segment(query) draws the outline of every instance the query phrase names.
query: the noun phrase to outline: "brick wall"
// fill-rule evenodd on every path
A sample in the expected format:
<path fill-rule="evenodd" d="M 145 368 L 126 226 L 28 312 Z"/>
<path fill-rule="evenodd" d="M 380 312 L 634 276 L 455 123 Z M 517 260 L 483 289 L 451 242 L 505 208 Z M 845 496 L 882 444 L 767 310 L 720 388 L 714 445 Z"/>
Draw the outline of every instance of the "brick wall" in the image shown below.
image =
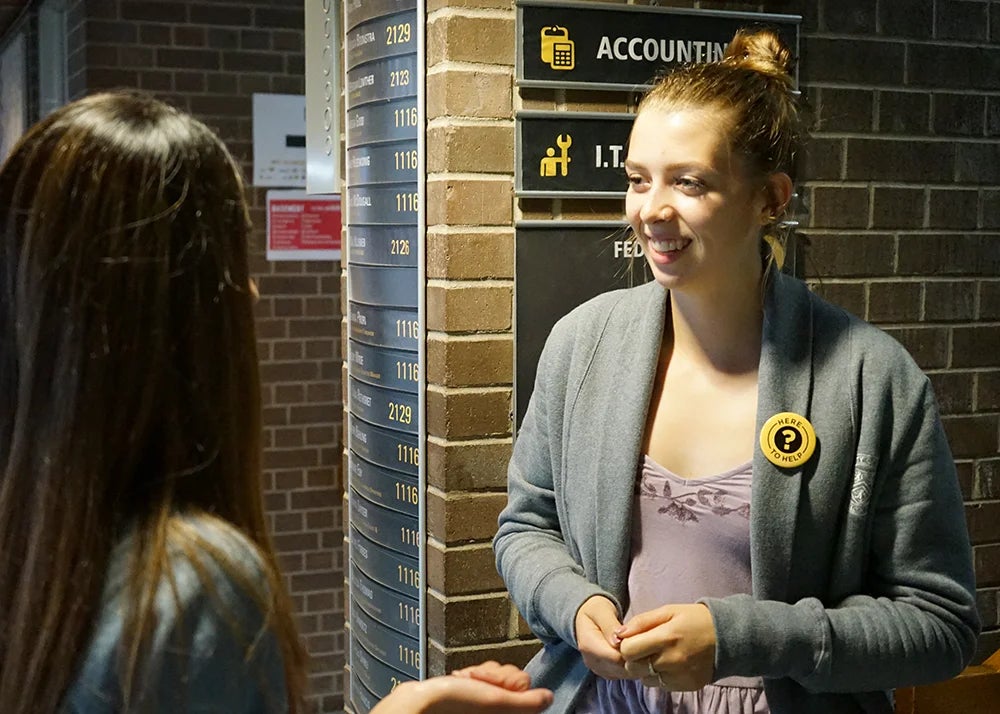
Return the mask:
<path fill-rule="evenodd" d="M 339 449 L 342 408 L 340 392 L 340 265 L 327 262 L 267 262 L 264 257 L 264 189 L 251 189 L 255 248 L 252 267 L 261 295 L 257 310 L 263 388 L 266 503 L 275 539 L 313 664 L 310 685 L 317 712 L 335 712 L 343 707 L 343 538 L 340 500 L 342 489 Z M 304 93 L 303 0 L 200 0 L 196 2 L 101 0 L 93 2 L 69 2 L 68 41 L 71 97 L 113 87 L 143 88 L 190 112 L 218 131 L 248 175 L 252 176 L 252 96 L 253 92 L 299 94 Z"/>
<path fill-rule="evenodd" d="M 1000 4 L 975 0 L 897 1 L 826 0 L 806 14 L 802 72 L 816 116 L 815 147 L 809 167 L 811 208 L 807 267 L 819 291 L 898 338 L 930 376 L 936 390 L 967 505 L 966 512 L 974 547 L 980 611 L 985 625 L 977 661 L 999 648 L 998 595 L 1000 572 L 1000 230 L 998 195 L 1000 136 Z"/>
<path fill-rule="evenodd" d="M 934 381 L 959 471 L 975 550 L 980 609 L 986 627 L 978 658 L 999 648 L 998 595 L 1000 585 L 1000 168 L 1000 4 L 983 0 L 778 0 L 756 3 L 670 1 L 659 5 L 802 14 L 802 87 L 816 111 L 815 139 L 806 162 L 804 193 L 810 207 L 803 249 L 807 276 L 818 291 L 899 338 Z M 427 56 L 428 173 L 427 296 L 428 391 L 428 592 L 429 672 L 435 674 L 490 656 L 523 664 L 537 648 L 496 576 L 489 544 L 504 497 L 506 463 L 510 453 L 512 218 L 616 219 L 623 215 L 620 201 L 526 200 L 513 198 L 512 116 L 517 109 L 626 111 L 628 95 L 567 90 L 519 89 L 513 84 L 515 15 L 511 0 L 428 0 Z"/>

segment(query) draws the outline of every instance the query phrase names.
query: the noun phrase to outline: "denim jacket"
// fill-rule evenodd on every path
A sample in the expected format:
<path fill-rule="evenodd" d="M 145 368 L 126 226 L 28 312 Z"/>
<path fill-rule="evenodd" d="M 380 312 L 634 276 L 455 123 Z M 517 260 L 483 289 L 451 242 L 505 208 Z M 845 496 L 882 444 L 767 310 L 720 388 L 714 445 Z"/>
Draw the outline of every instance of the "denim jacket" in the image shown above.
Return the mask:
<path fill-rule="evenodd" d="M 130 707 L 124 708 L 119 677 L 127 560 L 130 555 L 131 537 L 116 546 L 109 565 L 100 614 L 77 675 L 64 697 L 62 714 L 109 714 L 126 711 L 147 714 L 223 713 L 228 714 L 277 714 L 287 710 L 283 662 L 277 640 L 266 625 L 264 614 L 244 585 L 233 581 L 207 549 L 194 561 L 175 549 L 171 554 L 172 574 L 176 591 L 165 575 L 155 596 L 155 634 Z M 267 587 L 261 559 L 252 543 L 231 529 L 218 527 L 205 519 L 183 519 L 195 527 L 207 548 L 223 552 L 239 567 L 245 568 L 246 581 L 265 594 Z"/>

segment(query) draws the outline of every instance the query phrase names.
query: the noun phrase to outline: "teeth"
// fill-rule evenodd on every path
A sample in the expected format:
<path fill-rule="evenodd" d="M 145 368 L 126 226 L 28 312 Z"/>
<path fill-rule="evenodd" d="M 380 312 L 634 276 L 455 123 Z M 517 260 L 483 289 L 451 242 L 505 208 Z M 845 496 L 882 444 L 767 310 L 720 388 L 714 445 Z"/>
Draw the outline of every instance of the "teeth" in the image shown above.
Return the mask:
<path fill-rule="evenodd" d="M 658 252 L 663 253 L 679 250 L 686 246 L 690 242 L 687 240 L 680 240 L 676 239 L 668 240 L 661 240 L 649 239 L 649 246 Z"/>

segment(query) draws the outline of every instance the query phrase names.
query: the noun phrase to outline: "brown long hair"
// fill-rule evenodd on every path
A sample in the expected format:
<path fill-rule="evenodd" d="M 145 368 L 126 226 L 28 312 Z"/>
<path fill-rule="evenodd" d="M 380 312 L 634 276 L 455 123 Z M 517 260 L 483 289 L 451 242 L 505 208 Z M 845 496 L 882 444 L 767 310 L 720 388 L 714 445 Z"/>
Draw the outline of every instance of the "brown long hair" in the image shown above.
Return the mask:
<path fill-rule="evenodd" d="M 230 525 L 250 539 L 259 551 L 270 587 L 256 595 L 281 646 L 292 710 L 300 709 L 304 686 L 304 656 L 265 523 L 261 491 L 259 378 L 248 269 L 249 219 L 239 169 L 220 140 L 203 124 L 155 99 L 131 93 L 97 94 L 62 107 L 27 132 L 0 171 L 0 710 L 7 714 L 56 711 L 76 673 L 98 614 L 111 549 L 127 530 L 135 534 L 128 575 L 122 668 L 125 701 L 136 682 L 155 617 L 153 595 L 162 578 L 170 578 L 170 552 L 204 552 L 196 529 L 179 527 L 178 518 L 192 515 Z M 209 549 L 224 571 L 244 581 L 245 566 Z"/>

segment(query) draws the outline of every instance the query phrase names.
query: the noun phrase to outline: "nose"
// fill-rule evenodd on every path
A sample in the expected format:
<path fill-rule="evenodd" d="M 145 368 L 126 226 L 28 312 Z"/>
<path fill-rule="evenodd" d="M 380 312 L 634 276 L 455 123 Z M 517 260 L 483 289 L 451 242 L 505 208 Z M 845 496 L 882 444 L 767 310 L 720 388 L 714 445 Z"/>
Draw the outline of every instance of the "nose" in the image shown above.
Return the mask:
<path fill-rule="evenodd" d="M 667 187 L 651 187 L 640 209 L 640 218 L 642 222 L 648 224 L 671 221 L 675 218 L 677 214 L 671 199 L 670 193 Z"/>

